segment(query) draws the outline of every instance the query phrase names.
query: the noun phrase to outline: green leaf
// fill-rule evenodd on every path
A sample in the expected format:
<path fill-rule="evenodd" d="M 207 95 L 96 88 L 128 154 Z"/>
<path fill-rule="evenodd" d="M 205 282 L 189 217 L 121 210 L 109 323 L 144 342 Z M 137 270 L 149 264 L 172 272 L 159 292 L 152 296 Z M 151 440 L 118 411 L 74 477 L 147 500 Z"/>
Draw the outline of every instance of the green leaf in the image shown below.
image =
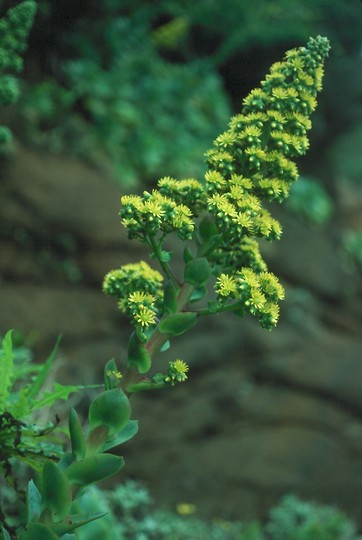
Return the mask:
<path fill-rule="evenodd" d="M 137 369 L 139 373 L 143 374 L 150 370 L 151 364 L 151 357 L 148 351 L 143 343 L 142 344 L 134 331 L 130 337 L 128 347 L 128 365 Z"/>
<path fill-rule="evenodd" d="M 21 540 L 59 540 L 59 536 L 50 530 L 46 525 L 39 523 L 31 523 L 27 528 L 27 530 L 20 536 Z"/>
<path fill-rule="evenodd" d="M 192 260 L 194 258 L 192 253 L 189 247 L 190 246 L 186 246 L 183 253 L 183 258 L 185 263 L 187 263 Z"/>
<path fill-rule="evenodd" d="M 114 475 L 121 470 L 124 465 L 124 461 L 122 457 L 109 454 L 97 454 L 97 455 L 86 458 L 84 460 L 74 463 L 67 468 L 66 473 L 71 483 L 82 486 L 97 482 L 110 477 Z"/>
<path fill-rule="evenodd" d="M 200 286 L 202 287 L 195 288 L 192 292 L 190 299 L 190 303 L 193 303 L 198 301 L 205 297 L 205 296 L 207 293 L 207 288 L 204 286 Z"/>
<path fill-rule="evenodd" d="M 190 312 L 183 312 L 181 313 L 172 314 L 161 320 L 158 326 L 159 331 L 168 335 L 173 336 L 181 335 L 192 327 L 196 323 L 197 317 L 196 313 Z"/>
<path fill-rule="evenodd" d="M 119 380 L 116 376 L 116 373 L 118 373 L 118 368 L 114 359 L 113 358 L 107 362 L 104 369 L 104 380 L 105 390 L 110 390 L 119 386 Z"/>
<path fill-rule="evenodd" d="M 131 412 L 131 406 L 126 394 L 119 388 L 107 390 L 98 395 L 92 402 L 89 409 L 89 422 L 92 429 L 96 428 L 99 426 L 104 426 L 110 430 L 112 434 L 121 430 L 128 422 Z"/>
<path fill-rule="evenodd" d="M 84 459 L 86 452 L 86 441 L 83 429 L 78 415 L 75 409 L 71 406 L 69 413 L 69 430 L 71 442 L 72 453 L 76 460 Z"/>
<path fill-rule="evenodd" d="M 23 379 L 28 375 L 32 373 L 37 373 L 42 369 L 41 365 L 30 364 L 32 363 L 27 364 L 23 363 L 22 365 L 18 365 L 16 362 L 16 357 L 15 359 L 16 369 L 14 375 L 14 381 L 16 380 Z"/>
<path fill-rule="evenodd" d="M 204 257 L 200 258 L 197 258 L 190 261 L 185 265 L 185 274 L 184 272 L 185 281 L 197 287 L 205 285 L 209 280 L 211 275 L 211 271 L 210 266 L 208 260 Z"/>
<path fill-rule="evenodd" d="M 14 355 L 12 345 L 12 334 L 13 330 L 9 330 L 6 334 L 2 341 L 2 348 L 0 358 L 0 413 L 4 412 L 7 407 L 7 403 L 10 391 L 12 385 L 14 365 Z"/>
<path fill-rule="evenodd" d="M 27 490 L 26 504 L 27 512 L 27 524 L 32 522 L 37 521 L 41 513 L 41 495 L 35 484 L 33 480 L 28 481 Z"/>
<path fill-rule="evenodd" d="M 45 382 L 50 369 L 52 366 L 55 358 L 58 352 L 59 347 L 61 339 L 61 336 L 58 336 L 54 347 L 52 351 L 45 362 L 42 366 L 38 374 L 29 388 L 28 393 L 28 398 L 33 399 L 37 397 L 41 390 Z"/>
<path fill-rule="evenodd" d="M 171 280 L 168 280 L 165 286 L 164 291 L 164 312 L 167 314 L 175 313 L 177 310 L 177 299 L 178 291 L 177 289 Z"/>
<path fill-rule="evenodd" d="M 58 383 L 54 383 L 53 391 L 49 392 L 45 392 L 43 397 L 39 400 L 35 401 L 33 405 L 33 409 L 39 409 L 43 407 L 50 407 L 53 403 L 59 399 L 63 400 L 67 400 L 70 394 L 77 392 L 84 389 L 91 388 L 99 388 L 101 385 L 79 385 L 75 386 L 69 385 L 62 385 Z"/>
<path fill-rule="evenodd" d="M 199 229 L 199 234 L 201 238 L 204 242 L 208 242 L 214 237 L 218 234 L 217 228 L 213 220 L 210 216 L 211 215 L 205 215 L 201 221 L 200 220 Z"/>
<path fill-rule="evenodd" d="M 138 431 L 138 420 L 129 420 L 123 429 L 111 439 L 107 439 L 102 449 L 102 452 L 105 452 L 115 447 L 120 445 L 134 437 Z"/>
<path fill-rule="evenodd" d="M 2 528 L 2 540 L 11 540 L 11 538 L 7 530 L 3 527 Z"/>
<path fill-rule="evenodd" d="M 161 251 L 160 256 L 159 258 L 161 262 L 167 263 L 171 261 L 173 257 L 173 252 L 169 251 Z"/>
<path fill-rule="evenodd" d="M 210 314 L 213 314 L 218 312 L 219 310 L 219 303 L 215 301 L 209 301 L 208 304 L 208 310 Z"/>
<path fill-rule="evenodd" d="M 52 529 L 58 536 L 61 536 L 62 540 L 67 537 L 63 536 L 73 531 L 77 528 L 90 522 L 101 518 L 105 516 L 107 512 L 95 512 L 97 513 L 92 513 L 76 514 L 69 516 L 65 521 L 52 525 Z"/>
<path fill-rule="evenodd" d="M 46 462 L 43 468 L 42 485 L 42 507 L 51 511 L 52 517 L 54 521 L 59 521 L 64 519 L 69 513 L 72 501 L 71 488 L 68 478 L 59 465 L 53 462 Z"/>
<path fill-rule="evenodd" d="M 164 352 L 168 350 L 169 349 L 171 345 L 169 340 L 168 340 L 164 342 L 160 349 L 160 352 Z"/>

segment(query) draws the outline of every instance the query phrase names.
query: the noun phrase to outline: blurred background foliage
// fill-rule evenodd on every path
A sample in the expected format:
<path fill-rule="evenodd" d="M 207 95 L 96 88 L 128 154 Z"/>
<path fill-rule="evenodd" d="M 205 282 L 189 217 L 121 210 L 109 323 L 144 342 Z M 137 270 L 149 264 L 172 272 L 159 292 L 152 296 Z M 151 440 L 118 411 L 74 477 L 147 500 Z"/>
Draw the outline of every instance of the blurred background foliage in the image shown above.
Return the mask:
<path fill-rule="evenodd" d="M 320 107 L 315 116 L 311 153 L 303 168 L 318 175 L 327 189 L 333 191 L 333 178 L 337 175 L 360 181 L 360 162 L 358 151 L 359 123 L 362 117 L 361 5 L 357 0 L 307 0 L 301 3 L 297 0 L 226 0 L 222 2 L 215 0 L 162 0 L 156 3 L 149 0 L 107 0 L 101 1 L 39 0 L 39 11 L 31 37 L 26 63 L 25 82 L 17 120 L 18 135 L 29 144 L 45 146 L 56 152 L 72 153 L 107 166 L 125 189 L 130 185 L 149 183 L 166 174 L 184 178 L 203 174 L 203 164 L 200 159 L 214 137 L 224 129 L 231 113 L 239 111 L 242 98 L 263 78 L 271 63 L 279 59 L 287 49 L 304 43 L 310 35 L 325 34 L 331 41 L 332 51 Z M 320 155 L 328 153 L 329 171 Z M 317 158 L 324 163 L 323 171 L 314 165 Z"/>

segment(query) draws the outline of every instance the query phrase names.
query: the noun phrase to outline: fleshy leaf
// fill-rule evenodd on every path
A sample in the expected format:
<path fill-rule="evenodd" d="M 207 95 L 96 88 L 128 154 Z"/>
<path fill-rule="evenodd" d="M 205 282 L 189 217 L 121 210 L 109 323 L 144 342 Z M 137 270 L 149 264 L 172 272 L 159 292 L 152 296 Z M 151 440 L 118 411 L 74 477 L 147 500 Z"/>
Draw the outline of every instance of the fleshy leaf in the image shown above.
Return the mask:
<path fill-rule="evenodd" d="M 69 430 L 71 442 L 72 453 L 76 460 L 84 458 L 86 451 L 86 441 L 83 429 L 78 415 L 75 409 L 71 406 L 69 413 Z"/>
<path fill-rule="evenodd" d="M 205 257 L 197 258 L 190 261 L 186 264 L 184 278 L 185 276 L 185 281 L 197 287 L 205 285 L 208 281 L 211 275 L 211 271 L 209 263 Z"/>
<path fill-rule="evenodd" d="M 190 299 L 191 304 L 192 303 L 197 302 L 203 298 L 204 298 L 207 293 L 207 290 L 205 286 L 200 286 L 202 287 L 195 288 L 192 292 Z"/>
<path fill-rule="evenodd" d="M 41 495 L 35 484 L 33 480 L 29 480 L 27 487 L 27 496 L 26 500 L 27 514 L 27 522 L 28 524 L 32 522 L 37 520 L 40 515 L 41 511 Z"/>
<path fill-rule="evenodd" d="M 113 358 L 107 362 L 104 369 L 104 378 L 105 390 L 110 390 L 119 386 L 119 379 L 117 378 L 116 373 L 118 373 L 118 369 L 115 361 Z"/>
<path fill-rule="evenodd" d="M 51 462 L 46 462 L 43 469 L 42 488 L 42 508 L 50 510 L 54 521 L 58 521 L 64 519 L 67 515 L 71 507 L 72 499 L 70 484 L 66 475 L 57 463 Z"/>
<path fill-rule="evenodd" d="M 158 328 L 160 332 L 173 336 L 181 335 L 192 327 L 196 323 L 197 317 L 196 313 L 190 312 L 183 312 L 181 313 L 171 314 L 164 319 L 160 322 Z"/>
<path fill-rule="evenodd" d="M 116 433 L 124 427 L 128 421 L 131 413 L 131 406 L 126 394 L 119 388 L 107 390 L 98 395 L 92 402 L 89 409 L 89 422 L 92 429 L 103 426 L 109 429 L 111 433 Z"/>
<path fill-rule="evenodd" d="M 98 512 L 94 513 L 75 514 L 70 516 L 63 522 L 57 523 L 52 526 L 52 530 L 59 536 L 64 540 L 68 537 L 72 538 L 72 537 L 76 538 L 76 536 L 68 534 L 77 528 L 90 522 L 102 518 L 107 514 L 104 512 Z"/>
<path fill-rule="evenodd" d="M 39 523 L 31 523 L 28 527 L 26 531 L 20 536 L 21 540 L 59 540 L 59 536 L 52 531 L 46 525 Z"/>
<path fill-rule="evenodd" d="M 132 333 L 129 341 L 128 348 L 128 365 L 137 369 L 139 373 L 143 374 L 150 370 L 151 364 L 151 359 L 150 355 L 145 346 L 139 339 L 136 334 L 137 333 Z"/>
<path fill-rule="evenodd" d="M 121 470 L 124 465 L 124 461 L 122 457 L 109 454 L 99 454 L 86 458 L 84 460 L 71 464 L 67 469 L 66 473 L 71 483 L 82 486 L 97 482 L 104 479 L 111 477 Z"/>
<path fill-rule="evenodd" d="M 129 420 L 123 429 L 117 434 L 112 438 L 107 440 L 104 444 L 102 451 L 105 452 L 115 447 L 120 445 L 134 437 L 138 431 L 138 420 Z"/>

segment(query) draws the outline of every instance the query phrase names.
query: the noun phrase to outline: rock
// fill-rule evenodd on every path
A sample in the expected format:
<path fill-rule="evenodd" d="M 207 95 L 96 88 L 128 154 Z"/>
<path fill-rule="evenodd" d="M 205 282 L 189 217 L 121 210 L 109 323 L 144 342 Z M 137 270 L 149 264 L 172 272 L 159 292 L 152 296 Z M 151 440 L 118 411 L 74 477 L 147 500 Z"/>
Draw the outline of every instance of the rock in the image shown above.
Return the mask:
<path fill-rule="evenodd" d="M 341 262 L 337 254 L 340 247 L 340 242 L 337 234 L 326 227 L 319 227 L 304 223 L 290 214 L 282 213 L 279 217 L 283 226 L 283 233 L 281 241 L 264 246 L 264 250 L 272 271 L 285 280 L 304 288 L 323 298 L 333 300 L 342 300 L 346 293 L 346 288 L 349 277 L 342 267 Z"/>
<path fill-rule="evenodd" d="M 120 189 L 101 172 L 79 161 L 38 151 L 38 152 L 22 148 L 14 159 L 9 160 L 4 174 L 6 187 L 14 200 L 3 216 L 3 220 L 18 221 L 19 225 L 29 225 L 30 214 L 36 223 L 45 223 L 49 226 L 57 229 L 70 231 L 74 236 L 87 245 L 120 245 L 120 240 L 126 237 L 124 230 L 120 227 L 118 214 L 120 203 Z M 25 208 L 26 220 L 22 215 Z"/>

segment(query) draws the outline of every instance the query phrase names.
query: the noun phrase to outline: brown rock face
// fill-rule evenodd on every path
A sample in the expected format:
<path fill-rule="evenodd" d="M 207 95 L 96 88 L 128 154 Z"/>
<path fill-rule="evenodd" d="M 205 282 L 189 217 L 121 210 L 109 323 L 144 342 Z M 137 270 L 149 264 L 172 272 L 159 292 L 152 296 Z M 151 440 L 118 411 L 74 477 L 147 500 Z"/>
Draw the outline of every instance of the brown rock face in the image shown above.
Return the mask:
<path fill-rule="evenodd" d="M 125 473 L 144 481 L 158 503 L 171 506 L 179 502 L 193 502 L 203 515 L 242 519 L 262 517 L 282 494 L 292 492 L 313 500 L 339 505 L 362 523 L 360 504 L 362 493 L 362 351 L 360 286 L 355 276 L 347 274 L 338 257 L 338 231 L 327 228 L 310 230 L 294 218 L 285 217 L 285 238 L 267 250 L 272 269 L 281 276 L 287 289 L 280 325 L 270 333 L 259 328 L 254 320 L 219 316 L 201 322 L 159 359 L 158 365 L 180 356 L 191 364 L 189 382 L 168 391 L 133 396 L 133 417 L 140 419 L 140 434 L 122 448 L 126 458 Z M 61 352 L 65 364 L 61 376 L 79 384 L 101 381 L 103 364 L 112 357 L 123 363 L 130 328 L 118 313 L 113 299 L 104 297 L 101 291 L 102 276 L 111 269 L 147 256 L 139 245 L 128 241 L 118 219 L 120 190 L 98 171 L 76 161 L 20 149 L 17 155 L 4 166 L 0 188 L 2 206 L 0 219 L 1 333 L 12 327 L 37 336 L 36 349 L 42 358 L 47 354 L 59 333 L 63 334 Z"/>

